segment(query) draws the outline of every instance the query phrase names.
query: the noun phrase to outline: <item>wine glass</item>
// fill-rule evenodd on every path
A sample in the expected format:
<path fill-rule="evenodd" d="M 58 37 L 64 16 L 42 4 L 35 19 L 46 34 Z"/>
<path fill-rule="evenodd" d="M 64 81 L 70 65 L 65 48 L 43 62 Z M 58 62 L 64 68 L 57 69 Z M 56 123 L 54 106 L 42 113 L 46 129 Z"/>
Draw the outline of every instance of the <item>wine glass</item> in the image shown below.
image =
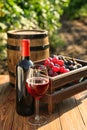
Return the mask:
<path fill-rule="evenodd" d="M 29 119 L 29 123 L 33 125 L 42 125 L 46 123 L 47 122 L 47 118 L 45 116 L 39 115 L 39 99 L 43 97 L 47 91 L 47 90 L 49 86 L 49 81 L 48 72 L 46 66 L 42 65 L 35 65 L 31 67 L 30 67 L 27 74 L 26 84 L 28 93 L 30 93 L 35 99 L 35 115 L 30 117 Z"/>

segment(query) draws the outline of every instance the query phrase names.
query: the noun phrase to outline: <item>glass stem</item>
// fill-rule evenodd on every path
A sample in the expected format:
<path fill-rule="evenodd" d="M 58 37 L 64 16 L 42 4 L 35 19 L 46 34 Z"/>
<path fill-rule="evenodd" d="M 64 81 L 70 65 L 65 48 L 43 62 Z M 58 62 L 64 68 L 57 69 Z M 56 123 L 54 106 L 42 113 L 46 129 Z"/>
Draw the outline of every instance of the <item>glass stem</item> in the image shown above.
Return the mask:
<path fill-rule="evenodd" d="M 40 117 L 39 116 L 39 100 L 35 99 L 35 112 L 36 116 L 35 114 L 35 120 L 39 121 Z"/>

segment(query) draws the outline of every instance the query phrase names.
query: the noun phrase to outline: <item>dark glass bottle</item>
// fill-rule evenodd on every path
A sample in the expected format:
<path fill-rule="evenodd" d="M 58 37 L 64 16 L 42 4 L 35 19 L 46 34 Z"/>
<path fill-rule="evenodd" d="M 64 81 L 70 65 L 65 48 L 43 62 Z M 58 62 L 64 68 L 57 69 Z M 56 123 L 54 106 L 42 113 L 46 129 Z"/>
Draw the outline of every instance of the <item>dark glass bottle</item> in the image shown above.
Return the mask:
<path fill-rule="evenodd" d="M 21 59 L 18 63 L 16 69 L 16 110 L 19 115 L 28 116 L 33 114 L 34 108 L 34 100 L 32 96 L 27 92 L 26 85 L 26 75 L 27 71 L 29 68 L 29 67 L 33 65 L 33 63 L 30 59 L 30 41 L 26 39 L 24 39 L 22 40 L 21 49 Z"/>

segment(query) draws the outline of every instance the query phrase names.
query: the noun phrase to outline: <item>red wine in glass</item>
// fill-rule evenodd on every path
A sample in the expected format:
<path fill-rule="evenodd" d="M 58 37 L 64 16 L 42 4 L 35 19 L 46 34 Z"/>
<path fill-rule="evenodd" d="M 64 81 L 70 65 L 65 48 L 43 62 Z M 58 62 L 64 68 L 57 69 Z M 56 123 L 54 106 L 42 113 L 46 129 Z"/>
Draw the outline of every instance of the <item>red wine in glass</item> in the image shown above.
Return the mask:
<path fill-rule="evenodd" d="M 49 84 L 49 80 L 43 77 L 35 77 L 31 78 L 28 82 L 28 78 L 26 82 L 26 88 L 27 86 L 28 93 L 30 93 L 34 98 L 39 99 L 45 94 L 48 88 Z M 32 82 L 33 79 L 33 84 Z"/>

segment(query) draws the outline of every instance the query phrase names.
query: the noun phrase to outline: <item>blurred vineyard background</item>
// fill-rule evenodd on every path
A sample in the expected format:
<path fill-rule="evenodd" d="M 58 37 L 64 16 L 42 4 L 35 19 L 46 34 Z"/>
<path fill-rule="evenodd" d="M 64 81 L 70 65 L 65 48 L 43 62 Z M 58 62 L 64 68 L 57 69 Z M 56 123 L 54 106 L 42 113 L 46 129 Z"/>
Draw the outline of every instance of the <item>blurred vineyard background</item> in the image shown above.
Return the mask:
<path fill-rule="evenodd" d="M 7 65 L 6 61 L 7 57 L 7 51 L 6 47 L 7 43 L 7 35 L 6 35 L 8 30 L 19 29 L 44 29 L 48 30 L 49 34 L 50 48 L 50 52 L 54 54 L 58 54 L 66 55 L 78 58 L 85 60 L 87 60 L 87 0 L 25 0 L 0 0 L 0 69 L 1 69 L 0 73 L 4 73 L 3 71 L 3 67 L 5 71 Z"/>

